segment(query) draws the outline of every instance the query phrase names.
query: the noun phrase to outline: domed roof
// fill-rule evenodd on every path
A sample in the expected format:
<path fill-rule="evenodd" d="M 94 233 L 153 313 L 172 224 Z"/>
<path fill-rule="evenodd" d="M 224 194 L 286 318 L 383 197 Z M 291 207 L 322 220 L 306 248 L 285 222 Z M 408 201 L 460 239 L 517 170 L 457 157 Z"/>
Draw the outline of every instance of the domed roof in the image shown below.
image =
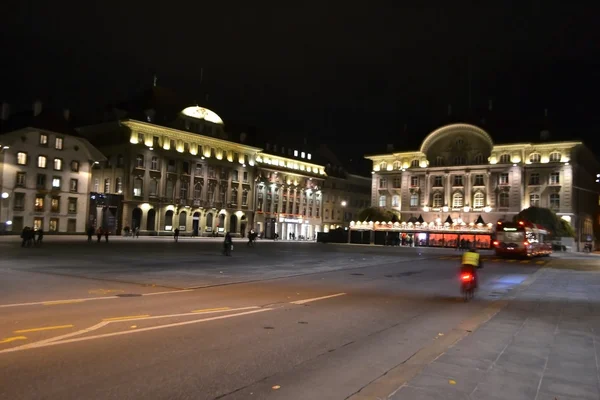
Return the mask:
<path fill-rule="evenodd" d="M 457 123 L 459 124 L 452 124 L 441 127 L 432 132 L 426 137 L 422 143 L 420 151 L 426 155 L 432 144 L 445 137 L 460 133 L 469 133 L 479 137 L 490 146 L 490 150 L 493 146 L 493 141 L 489 134 L 480 128 L 476 126 L 469 124 Z"/>
<path fill-rule="evenodd" d="M 222 125 L 224 124 L 223 120 L 214 112 L 208 109 L 202 107 L 196 106 L 190 106 L 181 111 L 181 114 L 192 118 L 201 119 L 213 123 L 217 124 Z"/>

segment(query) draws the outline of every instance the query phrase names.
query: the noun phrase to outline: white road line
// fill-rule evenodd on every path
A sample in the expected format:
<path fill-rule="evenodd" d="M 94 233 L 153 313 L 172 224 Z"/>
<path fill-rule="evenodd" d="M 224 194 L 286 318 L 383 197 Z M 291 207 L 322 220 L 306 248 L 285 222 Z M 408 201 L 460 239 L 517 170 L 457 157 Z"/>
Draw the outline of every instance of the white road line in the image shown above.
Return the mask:
<path fill-rule="evenodd" d="M 50 342 L 45 341 L 33 343 L 29 345 L 21 346 L 3 350 L 0 351 L 0 353 L 6 353 L 26 350 L 36 348 L 45 347 L 63 344 L 85 341 L 117 336 L 132 334 L 142 332 L 162 329 L 199 323 L 247 315 L 274 310 L 271 308 L 263 308 L 240 313 L 211 317 L 197 320 L 180 322 L 158 326 L 138 329 L 134 330 L 117 332 L 79 338 L 70 339 Z M 101 323 L 87 329 L 89 332 L 92 328 L 96 329 Z"/>
<path fill-rule="evenodd" d="M 25 303 L 20 303 L 0 305 L 0 308 L 4 308 L 24 306 L 43 305 L 51 304 L 56 302 L 56 305 L 63 303 L 67 304 L 71 303 L 91 301 L 100 300 L 105 300 L 123 298 L 120 296 L 105 296 L 101 297 L 80 298 L 76 299 L 53 300 Z M 175 290 L 171 291 L 157 292 L 143 294 L 140 296 L 160 295 L 186 292 L 193 291 L 193 289 L 187 289 L 183 290 Z"/>
<path fill-rule="evenodd" d="M 293 304 L 299 305 L 315 301 L 317 301 L 325 299 L 332 298 L 340 296 L 346 295 L 346 293 L 339 293 L 337 294 L 320 297 L 308 299 L 300 300 L 290 302 Z"/>

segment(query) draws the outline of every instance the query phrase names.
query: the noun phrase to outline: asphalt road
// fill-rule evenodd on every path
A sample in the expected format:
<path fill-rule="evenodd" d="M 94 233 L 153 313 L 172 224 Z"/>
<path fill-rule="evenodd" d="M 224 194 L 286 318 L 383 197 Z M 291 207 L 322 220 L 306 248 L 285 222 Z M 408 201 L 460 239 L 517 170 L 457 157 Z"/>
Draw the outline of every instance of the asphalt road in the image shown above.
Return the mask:
<path fill-rule="evenodd" d="M 324 399 L 346 399 L 423 350 L 440 347 L 445 334 L 466 321 L 473 321 L 473 328 L 490 318 L 494 305 L 514 292 L 546 262 L 502 262 L 490 257 L 481 273 L 481 287 L 474 301 L 464 304 L 458 290 L 456 253 L 441 250 L 332 245 L 310 243 L 260 242 L 253 249 L 236 242 L 233 257 L 220 256 L 220 242 L 205 240 L 138 239 L 87 244 L 80 239 L 50 239 L 40 248 L 23 249 L 13 240 L 1 240 L 0 283 L 0 398 L 12 399 Z"/>

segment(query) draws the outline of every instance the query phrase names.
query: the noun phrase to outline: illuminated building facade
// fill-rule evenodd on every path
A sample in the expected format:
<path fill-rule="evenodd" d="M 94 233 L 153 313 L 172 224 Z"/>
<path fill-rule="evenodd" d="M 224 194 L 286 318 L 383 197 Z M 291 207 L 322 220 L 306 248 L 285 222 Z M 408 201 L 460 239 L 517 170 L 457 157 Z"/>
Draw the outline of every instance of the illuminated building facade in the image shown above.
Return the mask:
<path fill-rule="evenodd" d="M 92 192 L 104 194 L 123 195 L 122 218 L 117 227 L 118 231 L 126 227 L 133 229 L 139 228 L 141 233 L 149 235 L 172 234 L 175 229 L 179 229 L 182 235 L 207 236 L 228 231 L 237 236 L 244 236 L 253 225 L 255 164 L 261 149 L 224 139 L 223 122 L 219 116 L 206 108 L 192 106 L 181 110 L 167 126 L 155 123 L 155 114 L 149 111 L 146 120 L 127 119 L 81 128 L 81 132 L 95 142 L 107 157 L 107 161 L 93 169 L 92 180 Z"/>
<path fill-rule="evenodd" d="M 499 220 L 510 220 L 524 208 L 535 206 L 550 208 L 559 216 L 572 224 L 578 234 L 576 240 L 580 242 L 592 237 L 598 214 L 598 189 L 593 185 L 598 167 L 594 157 L 580 141 L 562 142 L 495 144 L 488 133 L 476 126 L 467 124 L 452 124 L 438 129 L 428 135 L 418 151 L 374 155 L 366 157 L 373 162 L 372 205 L 400 210 L 404 224 L 388 226 L 387 221 L 379 227 L 400 232 L 414 244 L 455 246 L 461 232 L 466 236 L 471 233 L 490 234 L 492 224 Z M 355 229 L 362 225 L 358 222 L 354 222 Z"/>
<path fill-rule="evenodd" d="M 319 165 L 312 162 L 312 154 L 290 148 L 286 155 L 284 147 L 282 155 L 275 154 L 276 146 L 271 153 L 261 153 L 256 157 L 257 175 L 254 191 L 256 195 L 255 202 L 255 225 L 258 233 L 263 233 L 265 238 L 296 239 L 312 240 L 322 228 L 323 186 L 326 175 L 324 166 Z"/>
<path fill-rule="evenodd" d="M 370 206 L 371 200 L 371 179 L 361 176 L 342 172 L 334 175 L 335 172 L 330 173 L 327 170 L 328 174 L 327 179 L 324 183 L 323 222 L 323 231 L 326 232 L 338 228 L 347 228 L 351 221 L 355 220 L 357 213 L 361 210 Z"/>
<path fill-rule="evenodd" d="M 37 123 L 32 126 L 28 126 L 5 133 L 0 136 L 1 151 L 0 156 L 0 181 L 1 185 L 0 214 L 0 227 L 2 231 L 20 234 L 23 228 L 27 226 L 36 230 L 41 229 L 46 233 L 54 234 L 63 233 L 82 233 L 86 231 L 86 221 L 85 214 L 87 210 L 91 171 L 94 162 L 103 162 L 104 156 L 92 145 L 87 140 L 58 131 L 38 127 Z"/>

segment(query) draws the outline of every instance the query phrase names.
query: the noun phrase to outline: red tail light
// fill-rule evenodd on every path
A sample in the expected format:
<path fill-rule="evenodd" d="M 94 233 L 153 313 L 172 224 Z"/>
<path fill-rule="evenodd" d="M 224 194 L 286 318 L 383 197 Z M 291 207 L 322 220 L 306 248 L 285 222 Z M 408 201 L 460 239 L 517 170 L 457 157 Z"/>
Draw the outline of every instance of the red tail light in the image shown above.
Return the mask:
<path fill-rule="evenodd" d="M 461 275 L 462 282 L 463 281 L 467 282 L 473 280 L 473 275 L 469 274 L 465 274 Z"/>

